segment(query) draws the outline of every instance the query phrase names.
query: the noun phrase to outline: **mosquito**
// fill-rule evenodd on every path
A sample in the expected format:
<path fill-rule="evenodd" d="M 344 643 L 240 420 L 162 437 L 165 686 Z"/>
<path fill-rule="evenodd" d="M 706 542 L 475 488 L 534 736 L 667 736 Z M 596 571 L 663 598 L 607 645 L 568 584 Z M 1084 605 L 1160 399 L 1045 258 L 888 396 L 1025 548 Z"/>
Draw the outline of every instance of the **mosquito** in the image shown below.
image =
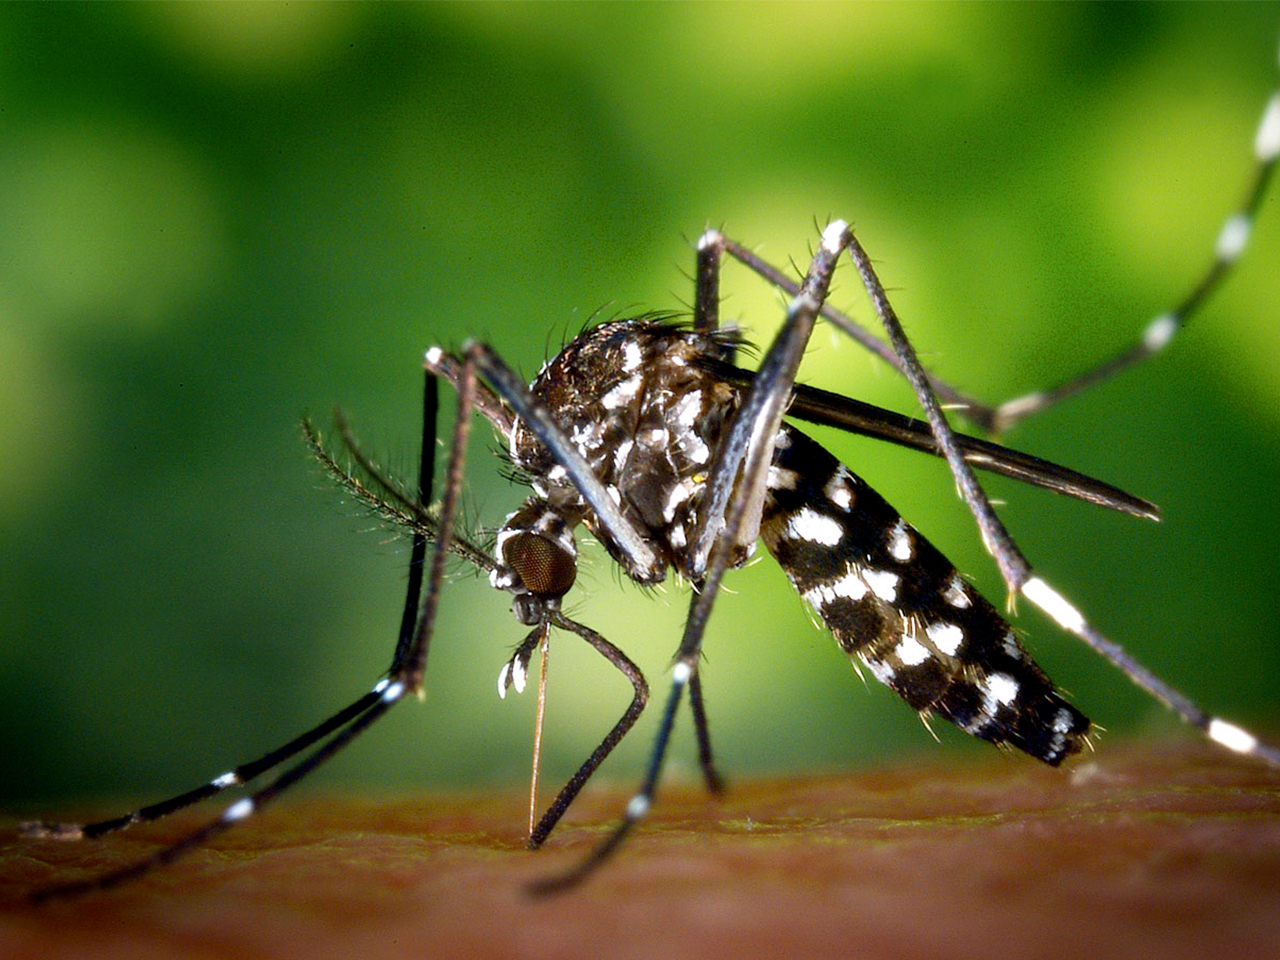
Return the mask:
<path fill-rule="evenodd" d="M 656 586 L 673 571 L 693 587 L 690 608 L 672 664 L 669 687 L 643 781 L 608 837 L 570 870 L 536 883 L 534 893 L 548 893 L 579 883 L 611 856 L 652 805 L 677 713 L 688 691 L 702 774 L 711 791 L 720 791 L 698 671 L 706 626 L 726 573 L 745 564 L 760 540 L 846 653 L 923 716 L 938 716 L 979 738 L 1056 766 L 1088 745 L 1091 724 L 1035 663 L 1004 616 L 874 490 L 793 423 L 798 420 L 830 425 L 943 457 L 1013 600 L 1019 594 L 1126 674 L 1135 684 L 1221 747 L 1280 767 L 1280 749 L 1231 722 L 1207 712 L 1135 660 L 1035 570 L 1010 536 L 973 473 L 979 468 L 1141 518 L 1157 518 L 1154 505 L 1081 473 L 952 429 L 943 406 L 993 434 L 1164 349 L 1240 259 L 1280 148 L 1279 91 L 1269 100 L 1255 138 L 1256 168 L 1244 201 L 1219 232 L 1211 264 L 1179 305 L 1151 320 L 1130 349 L 1057 387 L 988 407 L 923 369 L 865 250 L 845 220 L 828 223 L 799 283 L 718 230 L 707 230 L 696 243 L 695 299 L 690 319 L 648 315 L 598 324 L 575 337 L 527 386 L 486 343 L 469 342 L 455 355 L 435 346 L 426 352 L 422 452 L 415 492 L 379 472 L 341 422 L 339 442 L 354 466 L 344 467 L 308 422 L 303 428 L 318 460 L 342 486 L 412 537 L 407 594 L 392 663 L 371 690 L 325 721 L 282 746 L 184 793 L 115 818 L 88 824 L 25 823 L 28 837 L 95 839 L 246 784 L 312 750 L 269 782 L 231 804 L 214 820 L 129 868 L 37 892 L 39 900 L 111 887 L 171 861 L 247 818 L 328 760 L 408 695 L 421 691 L 446 565 L 453 556 L 487 573 L 492 587 L 512 594 L 513 615 L 532 630 L 499 672 L 499 691 L 523 689 L 532 655 L 545 647 L 552 628 L 579 636 L 630 681 L 634 696 L 620 718 L 531 828 L 529 846 L 542 845 L 595 770 L 632 728 L 650 698 L 645 676 L 617 646 L 561 610 L 577 576 L 576 528 L 586 528 L 633 582 Z M 796 382 L 800 361 L 818 320 L 823 318 L 890 364 L 909 381 L 925 416 L 924 422 Z M 475 412 L 488 420 L 532 494 L 498 529 L 491 554 L 455 531 L 467 438 Z M 726 255 L 789 296 L 784 325 L 752 371 L 736 363 L 746 341 L 719 318 L 719 276 Z M 831 279 L 842 258 L 852 261 L 887 337 L 883 341 L 827 302 Z M 459 394 L 438 507 L 431 505 L 440 379 Z"/>

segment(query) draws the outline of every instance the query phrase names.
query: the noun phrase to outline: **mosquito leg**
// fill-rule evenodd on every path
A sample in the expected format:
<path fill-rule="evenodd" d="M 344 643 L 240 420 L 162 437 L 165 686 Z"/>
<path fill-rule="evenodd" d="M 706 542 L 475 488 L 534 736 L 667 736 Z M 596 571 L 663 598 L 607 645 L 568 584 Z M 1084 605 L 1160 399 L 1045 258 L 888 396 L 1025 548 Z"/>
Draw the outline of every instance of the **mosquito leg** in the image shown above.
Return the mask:
<path fill-rule="evenodd" d="M 719 283 L 722 255 L 724 251 L 724 239 L 718 231 L 708 229 L 699 240 L 696 247 L 696 263 L 694 317 L 694 329 L 701 334 L 711 334 L 719 328 Z"/>
<path fill-rule="evenodd" d="M 467 442 L 477 389 L 476 368 L 469 359 L 464 362 L 460 381 L 457 385 L 458 401 L 438 522 L 438 533 L 425 593 L 416 627 L 407 641 L 403 639 L 398 643 L 391 674 L 392 678 L 414 693 L 420 693 L 435 618 L 461 492 Z M 419 489 L 430 490 L 434 471 L 432 467 L 434 449 L 430 453 L 424 452 L 421 459 L 423 478 Z"/>
<path fill-rule="evenodd" d="M 47 888 L 32 895 L 37 901 L 70 896 L 117 885 L 174 860 L 245 819 L 330 759 L 401 699 L 406 690 L 418 690 L 422 674 L 455 513 L 473 392 L 467 386 L 475 383 L 474 368 L 466 364 L 453 437 L 448 475 L 423 615 L 417 618 L 417 600 L 421 585 L 421 561 L 416 576 L 411 565 L 408 594 L 392 675 L 380 681 L 369 694 L 316 728 L 254 763 L 268 765 L 252 771 L 256 776 L 331 732 L 332 736 L 309 755 L 263 787 L 228 806 L 218 818 L 133 865 L 90 880 Z M 431 489 L 433 476 L 435 389 L 429 385 L 424 400 L 424 417 L 431 417 L 424 427 L 424 439 L 430 440 L 421 459 L 420 491 Z M 235 771 L 211 782 L 220 790 L 235 783 Z M 413 641 L 404 643 L 406 633 Z M 416 536 L 414 558 L 418 555 Z"/>
<path fill-rule="evenodd" d="M 1141 664 L 1118 644 L 1107 637 L 1090 624 L 1076 608 L 1038 575 L 1033 575 L 1022 585 L 1021 593 L 1065 629 L 1082 640 L 1128 676 L 1130 680 L 1198 730 L 1208 739 L 1233 752 L 1255 757 L 1273 766 L 1280 767 L 1280 747 L 1263 742 L 1254 734 L 1220 717 L 1210 715 L 1187 697 Z"/>
<path fill-rule="evenodd" d="M 504 406 L 502 400 L 482 383 L 476 385 L 475 408 L 497 429 L 504 440 L 509 442 L 514 426 L 515 419 L 510 409 Z M 463 374 L 463 362 L 435 346 L 425 351 L 424 368 L 433 375 L 449 382 L 458 392 Z"/>
<path fill-rule="evenodd" d="M 262 806 L 307 775 L 336 753 L 387 711 L 403 695 L 404 686 L 383 681 L 375 690 L 377 702 L 315 752 L 259 790 L 227 807 L 221 816 L 176 842 L 129 866 L 89 880 L 49 887 L 34 893 L 31 900 L 38 902 L 74 896 L 97 890 L 107 889 L 136 878 L 160 866 L 170 863 L 186 853 L 200 846 L 254 813 Z"/>
<path fill-rule="evenodd" d="M 45 839 L 94 839 L 139 823 L 154 821 L 196 803 L 214 796 L 228 788 L 247 783 L 323 739 L 361 715 L 375 705 L 380 699 L 379 692 L 370 692 L 315 727 L 286 744 L 252 761 L 242 764 L 202 785 L 186 792 L 118 817 L 86 824 L 35 821 L 20 824 L 19 829 L 25 837 Z"/>
<path fill-rule="evenodd" d="M 531 883 L 528 888 L 530 893 L 538 896 L 556 893 L 580 883 L 611 857 L 631 830 L 647 813 L 651 805 L 684 687 L 687 683 L 691 672 L 683 663 L 677 663 L 672 672 L 672 687 L 665 706 L 645 777 L 639 790 L 629 801 L 624 818 L 613 830 L 608 837 L 577 865 L 566 872 Z"/>
<path fill-rule="evenodd" d="M 699 242 L 699 282 L 701 282 L 702 251 L 704 247 L 728 254 L 756 274 L 793 297 L 799 295 L 802 285 L 771 265 L 742 245 L 713 231 L 708 231 Z M 824 301 L 819 314 L 834 324 L 866 349 L 901 371 L 900 361 L 890 346 L 865 329 L 857 321 Z M 930 374 L 930 381 L 936 393 L 948 403 L 960 409 L 966 417 L 985 428 L 995 413 L 995 409 L 963 393 L 940 378 Z"/>
<path fill-rule="evenodd" d="M 718 795 L 724 793 L 725 783 L 715 766 L 699 673 L 694 672 L 690 681 L 690 699 L 699 751 L 699 762 L 709 792 Z"/>
<path fill-rule="evenodd" d="M 557 613 L 550 622 L 557 627 L 576 633 L 590 644 L 615 666 L 633 685 L 634 691 L 632 700 L 624 713 L 604 739 L 561 790 L 530 834 L 528 845 L 532 850 L 541 846 L 592 774 L 629 731 L 647 705 L 650 690 L 641 671 L 621 650 L 594 631 Z"/>
<path fill-rule="evenodd" d="M 801 288 L 788 307 L 786 322 L 761 361 L 759 368 L 713 461 L 684 573 L 694 583 L 703 581 L 714 545 L 727 541 L 725 563 L 730 561 L 733 548 L 744 548 L 755 541 L 758 534 L 758 516 L 753 523 L 743 524 L 748 507 L 757 512 L 764 495 L 764 481 L 779 426 L 793 387 L 799 363 L 825 299 L 839 254 L 843 250 L 849 227 L 842 221 L 835 221 L 825 229 L 822 242 Z M 741 493 L 730 508 L 730 495 L 735 489 Z M 680 656 L 688 662 L 683 644 Z"/>
<path fill-rule="evenodd" d="M 962 498 L 978 523 L 984 544 L 996 561 L 1011 596 L 1019 592 L 1066 629 L 1124 672 L 1132 681 L 1215 742 L 1235 752 L 1251 755 L 1280 767 L 1280 749 L 1263 743 L 1254 735 L 1229 722 L 1209 715 L 1185 696 L 1141 665 L 1119 645 L 1089 624 L 1083 615 L 1033 570 L 994 511 L 965 458 L 957 440 L 925 378 L 924 372 L 866 253 L 856 238 L 849 234 L 847 247 L 891 342 L 900 355 L 904 369 L 929 422 L 940 450 L 948 461 Z"/>
<path fill-rule="evenodd" d="M 137 823 L 150 822 L 211 797 L 230 787 L 247 783 L 313 745 L 349 723 L 379 702 L 381 692 L 370 692 L 310 730 L 256 760 L 242 764 L 194 789 L 119 817 L 87 824 L 36 822 L 23 824 L 19 827 L 25 835 L 31 837 L 75 839 L 100 837 Z M 420 532 L 414 533 L 405 605 L 396 652 L 411 637 L 416 620 L 426 548 L 426 536 Z M 423 406 L 423 443 L 419 477 L 419 502 L 426 499 L 421 484 L 430 484 L 435 443 L 435 425 L 438 408 L 438 384 L 428 373 L 425 378 Z M 315 435 L 308 431 L 309 440 Z"/>
<path fill-rule="evenodd" d="M 418 617 L 427 544 L 427 538 L 421 531 L 415 531 L 412 537 L 411 556 L 408 571 L 406 594 L 396 648 L 388 675 L 397 674 L 409 652 Z M 433 479 L 439 397 L 438 380 L 428 372 L 424 372 L 423 419 L 419 467 L 418 504 L 425 505 L 431 496 Z M 348 450 L 355 446 L 348 442 Z M 344 430 L 344 443 L 347 435 Z"/>
<path fill-rule="evenodd" d="M 758 519 L 767 469 L 783 414 L 803 351 L 825 298 L 838 257 L 851 236 L 847 223 L 837 220 L 827 227 L 801 290 L 789 305 L 785 324 L 761 361 L 759 372 L 738 409 L 711 467 L 701 514 L 690 547 L 691 579 L 698 584 L 672 671 L 672 684 L 648 767 L 639 791 L 629 801 L 624 818 L 601 844 L 572 870 L 532 885 L 532 892 L 544 895 L 579 883 L 609 859 L 633 827 L 650 809 L 663 766 L 677 710 L 685 688 L 696 672 L 705 628 L 725 571 L 729 568 L 740 546 L 757 538 Z M 736 478 L 739 497 L 728 500 Z"/>
<path fill-rule="evenodd" d="M 998 433 L 1066 398 L 1107 379 L 1164 349 L 1230 273 L 1247 245 L 1255 218 L 1280 152 L 1280 90 L 1270 97 L 1257 130 L 1254 145 L 1256 164 L 1245 198 L 1238 210 L 1226 219 L 1217 238 L 1211 264 L 1179 304 L 1150 321 L 1138 341 L 1115 357 L 1051 389 L 1027 394 L 999 404 L 988 427 Z"/>

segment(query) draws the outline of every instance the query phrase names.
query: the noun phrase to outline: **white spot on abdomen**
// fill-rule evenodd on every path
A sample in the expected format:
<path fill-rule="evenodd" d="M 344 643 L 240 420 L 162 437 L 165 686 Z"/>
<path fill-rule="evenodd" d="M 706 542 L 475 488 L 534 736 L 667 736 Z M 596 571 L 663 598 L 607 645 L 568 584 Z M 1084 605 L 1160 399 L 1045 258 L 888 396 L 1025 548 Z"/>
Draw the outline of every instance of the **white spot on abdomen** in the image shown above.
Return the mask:
<path fill-rule="evenodd" d="M 770 466 L 766 482 L 769 489 L 776 490 L 792 490 L 796 488 L 798 475 L 795 471 L 784 467 Z"/>
<path fill-rule="evenodd" d="M 895 649 L 894 653 L 905 666 L 914 666 L 924 662 L 931 657 L 930 651 L 914 637 L 909 635 L 904 637 Z"/>
<path fill-rule="evenodd" d="M 899 580 L 898 575 L 888 571 L 875 571 L 869 570 L 864 572 L 863 578 L 872 591 L 881 599 L 887 602 L 894 602 L 896 598 L 896 590 Z"/>
<path fill-rule="evenodd" d="M 853 495 L 851 481 L 851 474 L 842 464 L 832 475 L 824 487 L 824 493 L 829 500 L 843 510 L 848 511 L 852 505 Z"/>
<path fill-rule="evenodd" d="M 955 656 L 963 642 L 964 636 L 962 629 L 955 624 L 943 623 L 931 623 L 926 628 L 926 633 L 931 642 L 943 653 L 951 656 Z"/>
<path fill-rule="evenodd" d="M 958 609 L 968 609 L 972 604 L 972 600 L 967 591 L 967 585 L 957 573 L 952 579 L 942 595 L 945 602 Z"/>
<path fill-rule="evenodd" d="M 837 520 L 823 515 L 808 507 L 804 507 L 789 517 L 786 530 L 791 538 L 817 543 L 827 546 L 836 546 L 843 538 L 843 527 Z"/>
<path fill-rule="evenodd" d="M 851 570 L 833 582 L 820 584 L 809 588 L 802 595 L 807 602 L 821 613 L 822 607 L 839 597 L 854 600 L 862 599 L 868 592 L 868 586 L 856 573 Z"/>
<path fill-rule="evenodd" d="M 896 560 L 904 562 L 909 561 L 913 554 L 913 549 L 910 532 L 907 527 L 906 522 L 900 519 L 890 531 L 888 539 L 890 553 Z"/>

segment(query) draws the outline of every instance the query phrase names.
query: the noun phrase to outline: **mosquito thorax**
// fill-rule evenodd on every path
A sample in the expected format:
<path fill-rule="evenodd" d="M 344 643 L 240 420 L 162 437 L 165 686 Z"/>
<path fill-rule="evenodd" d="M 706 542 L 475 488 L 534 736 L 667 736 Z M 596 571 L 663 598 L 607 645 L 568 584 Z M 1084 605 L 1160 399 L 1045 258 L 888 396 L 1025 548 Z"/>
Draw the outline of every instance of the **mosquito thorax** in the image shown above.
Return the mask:
<path fill-rule="evenodd" d="M 650 317 L 609 322 L 581 333 L 545 366 L 531 385 L 531 391 L 546 403 L 553 416 L 657 559 L 645 568 L 630 562 L 581 498 L 572 480 L 523 423 L 516 422 L 509 448 L 514 462 L 527 475 L 533 489 L 567 516 L 579 509 L 583 522 L 634 581 L 647 584 L 662 582 L 670 565 L 682 570 L 689 540 L 717 444 L 738 404 L 738 389 L 709 370 L 713 363 L 731 361 L 740 339 L 730 330 L 705 335 L 680 324 Z"/>

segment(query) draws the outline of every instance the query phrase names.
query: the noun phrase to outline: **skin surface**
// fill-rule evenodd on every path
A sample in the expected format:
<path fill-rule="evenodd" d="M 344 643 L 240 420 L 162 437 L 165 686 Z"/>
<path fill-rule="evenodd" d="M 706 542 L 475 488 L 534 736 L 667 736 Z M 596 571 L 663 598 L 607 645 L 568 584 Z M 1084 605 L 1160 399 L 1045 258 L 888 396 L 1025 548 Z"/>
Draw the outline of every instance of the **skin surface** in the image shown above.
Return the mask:
<path fill-rule="evenodd" d="M 389 798 L 294 797 L 173 865 L 114 891 L 33 908 L 23 893 L 44 883 L 77 879 L 132 860 L 200 821 L 187 815 L 94 844 L 16 840 L 10 822 L 0 834 L 0 942 L 7 957 L 272 957 L 287 960 L 320 956 L 439 957 L 807 957 L 1057 956 L 1274 957 L 1280 938 L 1280 774 L 1188 741 L 1122 745 L 1113 741 L 1058 772 L 998 753 L 980 762 L 900 766 L 849 775 L 787 777 L 734 782 L 723 801 L 710 800 L 694 785 L 671 786 L 615 862 L 578 891 L 539 901 L 525 895 L 522 884 L 572 863 L 598 839 L 626 800 L 624 790 L 588 788 L 541 855 L 522 849 L 520 791 Z"/>

